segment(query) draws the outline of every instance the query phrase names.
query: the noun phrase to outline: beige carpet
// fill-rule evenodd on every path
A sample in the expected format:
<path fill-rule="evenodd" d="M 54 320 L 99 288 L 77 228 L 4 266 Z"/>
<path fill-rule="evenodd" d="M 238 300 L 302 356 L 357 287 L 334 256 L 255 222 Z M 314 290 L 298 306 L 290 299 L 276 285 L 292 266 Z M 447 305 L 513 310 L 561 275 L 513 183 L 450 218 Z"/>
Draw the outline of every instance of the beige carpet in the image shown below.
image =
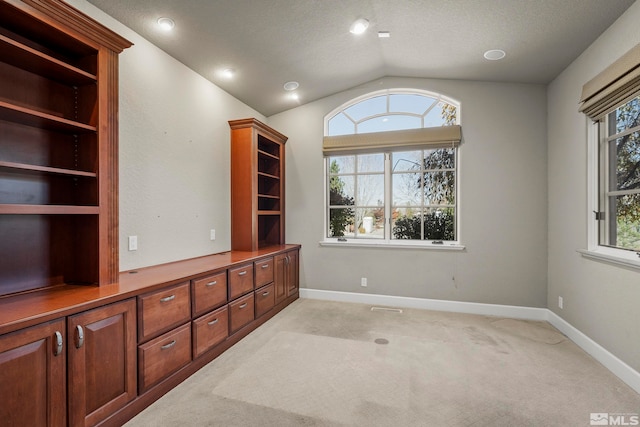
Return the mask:
<path fill-rule="evenodd" d="M 127 427 L 148 426 L 514 426 L 588 426 L 590 414 L 602 412 L 636 414 L 640 411 L 640 396 L 547 323 L 483 316 L 403 309 L 402 313 L 374 311 L 366 305 L 300 299 L 180 385 L 128 423 Z"/>

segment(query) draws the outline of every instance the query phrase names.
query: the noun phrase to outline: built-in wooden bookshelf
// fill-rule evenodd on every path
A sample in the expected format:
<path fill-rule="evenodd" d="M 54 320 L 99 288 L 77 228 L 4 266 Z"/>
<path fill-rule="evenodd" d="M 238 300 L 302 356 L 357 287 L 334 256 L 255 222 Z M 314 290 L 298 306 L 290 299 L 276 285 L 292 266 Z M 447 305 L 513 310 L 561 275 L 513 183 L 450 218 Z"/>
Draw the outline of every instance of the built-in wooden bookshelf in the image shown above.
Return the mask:
<path fill-rule="evenodd" d="M 287 137 L 255 119 L 229 121 L 231 129 L 231 221 L 232 225 L 231 242 L 232 250 L 253 251 L 272 245 L 285 244 L 285 229 L 284 225 L 285 215 L 285 145 Z"/>
<path fill-rule="evenodd" d="M 58 285 L 79 284 L 101 285 L 115 282 L 118 278 L 118 239 L 117 112 L 118 54 L 131 43 L 91 20 L 61 0 L 1 0 L 0 5 L 0 237 L 0 296 Z"/>

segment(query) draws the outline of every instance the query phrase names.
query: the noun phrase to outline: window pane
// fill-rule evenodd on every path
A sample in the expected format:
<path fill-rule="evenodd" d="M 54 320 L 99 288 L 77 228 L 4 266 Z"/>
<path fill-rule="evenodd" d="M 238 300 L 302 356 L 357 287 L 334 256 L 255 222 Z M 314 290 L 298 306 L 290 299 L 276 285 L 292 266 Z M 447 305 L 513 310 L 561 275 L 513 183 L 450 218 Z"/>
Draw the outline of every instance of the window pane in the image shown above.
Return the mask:
<path fill-rule="evenodd" d="M 355 123 L 348 118 L 342 113 L 339 113 L 328 121 L 328 136 L 342 135 L 351 134 L 355 134 Z"/>
<path fill-rule="evenodd" d="M 339 157 L 329 157 L 328 161 L 330 166 L 329 167 L 329 173 L 333 174 L 346 173 L 355 173 L 355 156 L 341 156 Z"/>
<path fill-rule="evenodd" d="M 380 96 L 372 98 L 360 102 L 344 110 L 347 115 L 357 121 L 370 116 L 387 112 L 387 96 Z"/>
<path fill-rule="evenodd" d="M 421 209 L 403 208 L 397 208 L 392 211 L 392 239 L 415 240 L 422 240 L 422 220 Z"/>
<path fill-rule="evenodd" d="M 413 116 L 401 115 L 391 115 L 383 117 L 376 117 L 362 122 L 357 125 L 357 134 L 397 130 L 412 129 L 421 128 L 421 118 Z"/>
<path fill-rule="evenodd" d="M 336 209 L 332 208 L 329 212 L 329 224 L 328 237 L 332 237 L 353 236 L 354 224 L 354 208 L 338 208 Z"/>
<path fill-rule="evenodd" d="M 364 208 L 356 209 L 357 237 L 364 238 L 369 238 L 384 239 L 384 207 L 378 208 Z"/>
<path fill-rule="evenodd" d="M 421 173 L 413 172 L 415 173 L 397 173 L 392 175 L 392 191 L 393 207 L 422 206 L 422 200 Z"/>
<path fill-rule="evenodd" d="M 444 149 L 426 150 L 425 151 L 424 169 L 455 169 L 455 149 L 451 148 Z"/>
<path fill-rule="evenodd" d="M 611 238 L 611 244 L 621 248 L 635 250 L 640 250 L 640 194 L 617 196 L 615 203 L 616 215 L 615 230 L 612 230 L 616 238 Z"/>
<path fill-rule="evenodd" d="M 424 122 L 424 127 L 435 127 L 450 124 L 456 124 L 456 116 L 457 112 L 454 106 L 441 102 L 440 101 L 425 117 Z"/>
<path fill-rule="evenodd" d="M 376 175 L 357 175 L 357 195 L 356 204 L 359 206 L 384 206 L 384 174 L 378 174 Z"/>
<path fill-rule="evenodd" d="M 426 172 L 424 175 L 424 185 L 425 205 L 435 205 L 445 204 L 454 205 L 455 186 L 455 172 L 451 171 L 446 171 L 442 172 Z"/>
<path fill-rule="evenodd" d="M 405 171 L 420 170 L 422 165 L 422 151 L 418 150 L 418 151 L 399 152 L 393 153 L 391 157 L 392 161 L 392 172 Z"/>
<path fill-rule="evenodd" d="M 635 132 L 615 140 L 617 156 L 617 163 L 616 167 L 617 173 L 617 190 L 628 190 L 640 188 L 640 132 Z"/>
<path fill-rule="evenodd" d="M 331 176 L 329 183 L 329 198 L 330 206 L 337 206 L 354 205 L 354 201 L 355 195 L 354 190 L 355 176 Z"/>
<path fill-rule="evenodd" d="M 358 173 L 367 172 L 384 172 L 384 153 L 377 153 L 379 154 L 357 155 L 357 169 Z"/>
<path fill-rule="evenodd" d="M 429 208 L 424 210 L 424 240 L 439 240 L 448 241 L 455 240 L 455 209 L 451 208 Z"/>
<path fill-rule="evenodd" d="M 430 97 L 419 95 L 400 94 L 396 95 L 391 95 L 389 100 L 390 104 L 389 112 L 408 112 L 417 114 L 422 116 L 433 103 L 437 100 Z"/>
<path fill-rule="evenodd" d="M 616 131 L 609 134 L 619 133 L 625 130 L 640 126 L 640 96 L 620 107 L 609 116 L 614 116 L 610 119 L 614 124 Z"/>

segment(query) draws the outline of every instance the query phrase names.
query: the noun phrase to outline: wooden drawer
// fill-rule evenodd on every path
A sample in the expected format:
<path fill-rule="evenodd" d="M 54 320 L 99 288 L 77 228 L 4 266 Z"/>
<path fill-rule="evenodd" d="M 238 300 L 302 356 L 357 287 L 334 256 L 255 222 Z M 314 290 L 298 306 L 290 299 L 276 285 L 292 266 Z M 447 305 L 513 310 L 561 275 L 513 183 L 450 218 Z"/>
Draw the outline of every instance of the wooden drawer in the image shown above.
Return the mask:
<path fill-rule="evenodd" d="M 232 300 L 253 290 L 254 289 L 253 264 L 249 264 L 239 267 L 229 269 L 229 300 Z"/>
<path fill-rule="evenodd" d="M 138 297 L 138 341 L 142 342 L 189 320 L 191 312 L 189 291 L 189 282 L 143 295 Z"/>
<path fill-rule="evenodd" d="M 229 330 L 231 334 L 240 329 L 247 324 L 254 320 L 254 293 L 249 294 L 234 301 L 229 304 Z"/>
<path fill-rule="evenodd" d="M 273 282 L 271 284 L 263 287 L 255 291 L 255 318 L 259 317 L 268 311 L 275 306 L 275 288 Z"/>
<path fill-rule="evenodd" d="M 254 262 L 255 276 L 255 289 L 270 283 L 274 281 L 274 258 L 270 257 L 259 261 Z"/>
<path fill-rule="evenodd" d="M 193 317 L 197 316 L 227 303 L 227 278 L 226 271 L 217 274 L 204 277 L 196 280 L 192 280 L 191 285 L 191 290 L 193 298 Z"/>
<path fill-rule="evenodd" d="M 139 371 L 138 369 L 140 392 L 141 393 L 147 390 L 175 371 L 188 364 L 191 360 L 191 324 L 187 323 L 148 342 L 139 346 L 138 351 Z"/>
<path fill-rule="evenodd" d="M 193 354 L 195 358 L 206 352 L 208 350 L 221 342 L 227 337 L 229 332 L 228 325 L 228 308 L 225 304 L 225 306 L 209 314 L 203 316 L 195 320 L 192 325 L 193 339 Z"/>

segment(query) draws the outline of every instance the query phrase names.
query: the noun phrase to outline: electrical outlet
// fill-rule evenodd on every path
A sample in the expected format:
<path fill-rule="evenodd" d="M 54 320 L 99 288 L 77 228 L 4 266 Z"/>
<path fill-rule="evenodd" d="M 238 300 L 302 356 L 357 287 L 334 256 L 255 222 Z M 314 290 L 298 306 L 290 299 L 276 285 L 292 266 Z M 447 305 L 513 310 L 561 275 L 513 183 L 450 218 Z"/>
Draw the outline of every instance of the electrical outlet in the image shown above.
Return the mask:
<path fill-rule="evenodd" d="M 138 248 L 138 243 L 137 236 L 129 236 L 128 239 L 128 247 L 129 251 L 136 251 Z"/>
<path fill-rule="evenodd" d="M 210 240 L 214 241 L 216 238 L 216 234 L 215 229 L 211 229 L 210 232 Z"/>
<path fill-rule="evenodd" d="M 560 296 L 558 298 L 558 307 L 561 309 L 563 309 L 563 298 L 564 297 Z"/>
<path fill-rule="evenodd" d="M 361 286 L 363 287 L 367 287 L 367 278 L 363 278 L 365 277 L 361 278 Z"/>

